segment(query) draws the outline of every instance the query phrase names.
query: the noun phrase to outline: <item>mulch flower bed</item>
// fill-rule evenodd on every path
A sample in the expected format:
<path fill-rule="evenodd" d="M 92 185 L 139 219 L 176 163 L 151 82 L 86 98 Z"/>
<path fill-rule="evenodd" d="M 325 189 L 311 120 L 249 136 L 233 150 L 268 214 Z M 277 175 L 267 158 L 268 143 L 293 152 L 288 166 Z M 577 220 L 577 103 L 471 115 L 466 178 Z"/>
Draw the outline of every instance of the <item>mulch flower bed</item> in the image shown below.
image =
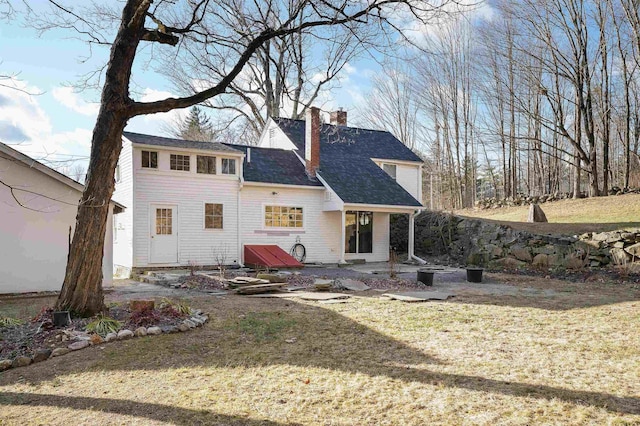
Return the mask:
<path fill-rule="evenodd" d="M 116 340 L 123 340 L 127 338 L 157 334 L 181 332 L 203 325 L 209 318 L 200 311 L 194 310 L 181 303 L 164 300 L 157 307 L 153 301 L 132 301 L 127 304 L 113 304 L 104 313 L 92 318 L 72 318 L 69 324 L 63 327 L 54 327 L 53 309 L 44 306 L 38 315 L 30 320 L 0 325 L 0 371 L 13 367 L 26 365 L 90 346 Z M 111 323 L 112 329 L 102 328 L 95 332 L 91 331 L 99 321 Z"/>

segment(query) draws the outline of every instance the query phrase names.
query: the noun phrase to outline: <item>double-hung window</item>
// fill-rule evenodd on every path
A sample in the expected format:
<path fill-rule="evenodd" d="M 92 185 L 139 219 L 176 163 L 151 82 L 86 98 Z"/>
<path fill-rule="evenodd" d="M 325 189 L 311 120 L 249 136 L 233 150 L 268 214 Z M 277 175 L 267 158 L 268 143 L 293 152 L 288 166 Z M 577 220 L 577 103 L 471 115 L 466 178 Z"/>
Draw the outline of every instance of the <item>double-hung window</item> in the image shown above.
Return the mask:
<path fill-rule="evenodd" d="M 205 225 L 205 229 L 223 229 L 223 205 L 221 204 L 205 203 L 205 219 L 204 223 Z"/>

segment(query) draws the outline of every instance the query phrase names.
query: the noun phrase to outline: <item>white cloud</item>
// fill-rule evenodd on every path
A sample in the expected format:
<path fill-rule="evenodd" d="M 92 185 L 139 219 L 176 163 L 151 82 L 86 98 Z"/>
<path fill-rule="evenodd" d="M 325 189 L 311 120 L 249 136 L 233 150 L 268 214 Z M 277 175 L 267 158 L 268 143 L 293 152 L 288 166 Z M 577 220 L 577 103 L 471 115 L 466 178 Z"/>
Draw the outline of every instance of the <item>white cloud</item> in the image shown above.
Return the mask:
<path fill-rule="evenodd" d="M 175 123 L 180 122 L 185 110 L 181 109 L 179 110 L 174 110 L 164 113 L 160 113 L 152 114 L 136 117 L 129 121 L 128 130 L 142 133 L 146 133 L 156 135 L 166 135 L 168 129 L 172 127 Z M 176 95 L 170 92 L 150 88 L 146 88 L 142 91 L 139 102 L 151 102 L 163 100 L 172 97 L 176 97 Z"/>
<path fill-rule="evenodd" d="M 95 117 L 99 110 L 99 103 L 89 103 L 80 98 L 77 93 L 75 93 L 71 87 L 58 87 L 52 90 L 53 97 L 61 103 L 61 104 L 75 112 L 88 116 Z"/>
<path fill-rule="evenodd" d="M 62 161 L 67 161 L 74 158 L 87 158 L 90 152 L 91 134 L 90 129 L 77 128 L 71 131 L 55 132 L 50 117 L 40 105 L 40 97 L 32 94 L 43 93 L 40 89 L 17 80 L 11 82 L 14 88 L 0 87 L 0 142 L 6 143 L 32 157 L 54 166 Z"/>

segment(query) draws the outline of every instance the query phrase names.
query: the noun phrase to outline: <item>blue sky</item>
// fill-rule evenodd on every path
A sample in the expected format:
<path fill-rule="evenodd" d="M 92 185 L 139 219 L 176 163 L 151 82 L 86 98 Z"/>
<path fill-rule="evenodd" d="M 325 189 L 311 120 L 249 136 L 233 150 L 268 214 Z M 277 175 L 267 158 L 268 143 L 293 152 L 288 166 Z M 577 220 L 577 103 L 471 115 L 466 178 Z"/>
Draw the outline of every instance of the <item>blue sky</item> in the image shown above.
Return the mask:
<path fill-rule="evenodd" d="M 84 159 L 89 155 L 91 134 L 98 108 L 99 90 L 87 89 L 80 92 L 72 87 L 87 73 L 107 63 L 109 52 L 107 47 L 94 47 L 91 58 L 83 62 L 89 53 L 89 48 L 85 42 L 75 39 L 72 32 L 60 30 L 48 32 L 41 36 L 32 28 L 23 26 L 20 18 L 0 25 L 0 75 L 17 75 L 15 80 L 0 82 L 6 85 L 14 85 L 28 93 L 0 86 L 0 141 L 11 145 L 35 158 L 48 160 L 55 166 L 55 161 L 70 158 Z M 378 67 L 372 59 L 363 59 L 357 63 L 349 64 L 341 79 L 341 87 L 323 96 L 324 108 L 345 107 L 348 111 L 359 101 L 368 83 L 371 67 Z M 136 99 L 146 101 L 160 99 L 172 95 L 172 87 L 164 77 L 150 70 L 143 70 L 138 60 L 132 77 L 136 83 L 131 89 L 137 91 Z M 163 124 L 181 112 L 132 118 L 126 130 L 152 134 L 163 134 Z"/>

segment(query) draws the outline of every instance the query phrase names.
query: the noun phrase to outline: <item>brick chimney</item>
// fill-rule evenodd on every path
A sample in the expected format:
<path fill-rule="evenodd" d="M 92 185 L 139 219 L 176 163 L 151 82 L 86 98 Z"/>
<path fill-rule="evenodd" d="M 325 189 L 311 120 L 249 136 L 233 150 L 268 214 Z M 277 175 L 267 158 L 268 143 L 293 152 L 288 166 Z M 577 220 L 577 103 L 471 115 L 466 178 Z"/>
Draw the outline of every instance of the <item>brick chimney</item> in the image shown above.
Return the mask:
<path fill-rule="evenodd" d="M 305 125 L 305 150 L 306 170 L 309 176 L 315 177 L 320 165 L 320 121 L 319 108 L 315 107 L 310 107 L 306 110 Z"/>
<path fill-rule="evenodd" d="M 330 114 L 330 124 L 334 125 L 343 126 L 347 126 L 347 112 L 342 110 L 342 108 L 340 108 L 336 111 L 332 111 Z"/>

